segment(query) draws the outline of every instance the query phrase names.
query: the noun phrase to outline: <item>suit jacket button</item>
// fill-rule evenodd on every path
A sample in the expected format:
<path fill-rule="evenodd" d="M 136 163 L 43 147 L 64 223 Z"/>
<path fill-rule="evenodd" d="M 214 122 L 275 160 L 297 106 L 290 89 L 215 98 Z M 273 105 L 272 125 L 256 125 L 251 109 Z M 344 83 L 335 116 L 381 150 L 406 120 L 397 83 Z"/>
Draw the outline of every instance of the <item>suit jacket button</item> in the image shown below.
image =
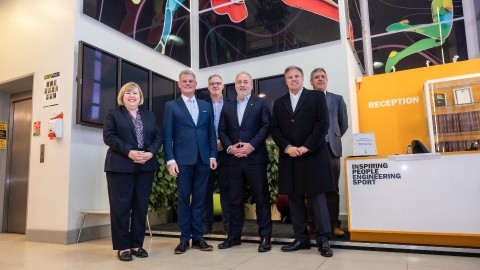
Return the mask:
<path fill-rule="evenodd" d="M 294 119 L 291 119 L 292 124 L 294 121 Z"/>

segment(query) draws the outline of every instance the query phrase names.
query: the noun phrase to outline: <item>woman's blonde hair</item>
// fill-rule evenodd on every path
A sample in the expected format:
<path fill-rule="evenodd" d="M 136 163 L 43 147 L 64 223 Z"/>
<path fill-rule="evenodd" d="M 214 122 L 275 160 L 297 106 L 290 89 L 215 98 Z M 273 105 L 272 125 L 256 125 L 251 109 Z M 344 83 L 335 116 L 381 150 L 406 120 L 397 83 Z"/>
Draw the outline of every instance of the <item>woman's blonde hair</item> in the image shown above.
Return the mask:
<path fill-rule="evenodd" d="M 117 96 L 117 103 L 120 105 L 124 105 L 123 100 L 123 96 L 125 93 L 126 92 L 135 88 L 137 88 L 139 91 L 140 97 L 140 101 L 139 105 L 142 105 L 144 102 L 144 98 L 143 93 L 140 87 L 137 83 L 131 82 L 127 82 L 129 83 L 124 84 L 120 90 Z"/>

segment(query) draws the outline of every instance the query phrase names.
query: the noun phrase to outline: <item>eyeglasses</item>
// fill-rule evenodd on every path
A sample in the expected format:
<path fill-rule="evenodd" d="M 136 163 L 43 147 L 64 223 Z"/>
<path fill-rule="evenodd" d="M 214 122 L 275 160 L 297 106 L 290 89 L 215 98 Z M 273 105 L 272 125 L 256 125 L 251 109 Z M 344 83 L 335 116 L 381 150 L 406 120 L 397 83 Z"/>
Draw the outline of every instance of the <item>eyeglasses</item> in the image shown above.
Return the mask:
<path fill-rule="evenodd" d="M 210 82 L 209 85 L 212 86 L 217 86 L 222 85 L 222 82 Z"/>

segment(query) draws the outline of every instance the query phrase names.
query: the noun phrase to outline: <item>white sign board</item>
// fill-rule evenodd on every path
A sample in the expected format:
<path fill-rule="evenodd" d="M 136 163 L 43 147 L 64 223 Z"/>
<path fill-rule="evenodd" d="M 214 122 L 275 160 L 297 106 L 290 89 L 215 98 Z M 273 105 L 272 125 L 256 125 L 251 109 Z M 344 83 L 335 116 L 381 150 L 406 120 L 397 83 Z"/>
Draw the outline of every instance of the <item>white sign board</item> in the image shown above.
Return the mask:
<path fill-rule="evenodd" d="M 475 234 L 480 234 L 480 175 L 478 169 L 480 162 L 480 153 L 475 154 L 435 155 L 425 154 L 407 155 L 416 159 L 410 159 L 392 158 L 352 158 L 346 160 L 349 219 L 351 231 L 388 231 Z"/>
<path fill-rule="evenodd" d="M 376 146 L 374 133 L 356 133 L 358 134 L 353 134 L 353 144 L 354 156 L 364 156 L 377 155 L 377 151 Z"/>

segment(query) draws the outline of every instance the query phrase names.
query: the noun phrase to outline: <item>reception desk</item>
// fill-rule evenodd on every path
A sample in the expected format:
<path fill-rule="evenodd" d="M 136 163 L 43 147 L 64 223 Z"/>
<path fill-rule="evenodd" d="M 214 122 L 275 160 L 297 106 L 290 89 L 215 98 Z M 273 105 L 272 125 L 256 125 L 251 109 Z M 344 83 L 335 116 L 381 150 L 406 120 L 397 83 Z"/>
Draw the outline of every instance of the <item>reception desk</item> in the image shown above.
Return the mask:
<path fill-rule="evenodd" d="M 349 228 L 351 240 L 356 241 L 423 244 L 449 246 L 480 247 L 480 151 L 443 154 L 425 154 L 397 155 L 386 157 L 350 157 L 345 159 L 346 187 Z"/>

